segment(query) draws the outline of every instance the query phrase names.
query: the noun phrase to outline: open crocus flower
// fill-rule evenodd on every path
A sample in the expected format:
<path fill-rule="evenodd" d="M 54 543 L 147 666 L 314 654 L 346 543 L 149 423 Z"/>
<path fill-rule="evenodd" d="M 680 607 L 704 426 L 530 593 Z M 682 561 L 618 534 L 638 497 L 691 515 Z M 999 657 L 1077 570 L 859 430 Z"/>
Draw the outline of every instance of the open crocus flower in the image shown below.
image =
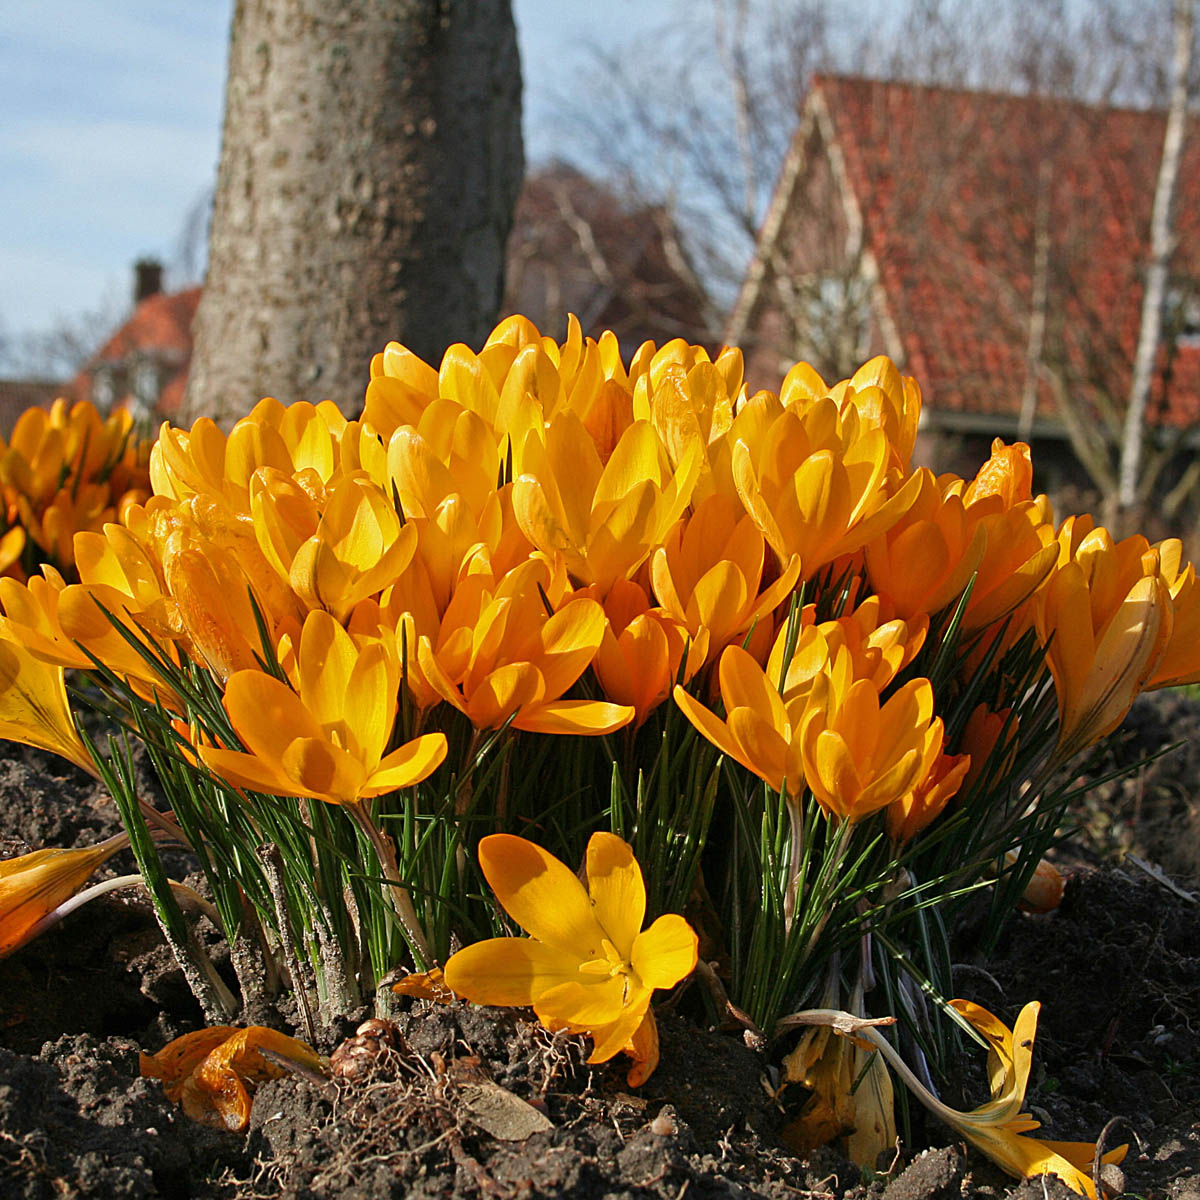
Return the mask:
<path fill-rule="evenodd" d="M 778 677 L 783 661 L 774 659 L 769 675 L 748 652 L 735 645 L 727 646 L 718 665 L 718 679 L 726 716 L 723 721 L 678 685 L 674 688 L 674 700 L 691 723 L 712 744 L 770 785 L 772 789 L 797 798 L 805 784 L 800 742 L 800 727 L 812 683 L 828 661 L 829 646 L 822 632 L 810 624 L 801 630 L 781 688 Z"/>
<path fill-rule="evenodd" d="M 654 989 L 673 987 L 695 968 L 699 939 L 682 916 L 663 914 L 642 931 L 647 897 L 641 871 L 628 844 L 615 835 L 599 832 L 590 838 L 586 854 L 587 890 L 565 864 L 528 840 L 508 834 L 491 835 L 480 842 L 479 860 L 488 883 L 509 915 L 532 936 L 528 938 L 492 938 L 464 948 L 451 957 L 444 967 L 445 983 L 455 992 L 478 1004 L 531 1006 L 546 1028 L 589 1034 L 595 1043 L 588 1062 L 606 1062 L 624 1049 L 635 1057 L 628 1077 L 631 1087 L 644 1083 L 658 1063 L 657 1034 L 650 1003 Z"/>
<path fill-rule="evenodd" d="M 555 601 L 550 574 L 544 562 L 531 559 L 495 582 L 487 573 L 469 575 L 461 582 L 443 618 L 436 645 L 421 635 L 416 654 L 422 675 L 443 698 L 466 715 L 477 729 L 498 728 L 511 719 L 514 728 L 535 732 L 602 735 L 628 724 L 635 714 L 631 707 L 584 699 L 562 699 L 595 657 L 605 631 L 605 612 L 595 600 L 583 597 L 569 600 L 548 616 L 545 600 Z"/>
<path fill-rule="evenodd" d="M 701 468 L 693 493 L 693 501 L 704 500 L 716 493 L 734 495 L 730 459 L 731 444 L 726 437 L 732 423 L 742 384 L 744 363 L 740 349 L 725 347 L 713 363 L 700 348 L 685 345 L 678 338 L 655 353 L 648 370 L 639 377 L 632 400 L 633 417 L 650 420 L 661 437 L 673 464 L 681 464 L 693 444 L 701 449 Z"/>
<path fill-rule="evenodd" d="M 570 411 L 561 413 L 546 432 L 544 444 L 538 431 L 525 436 L 513 496 L 514 512 L 524 534 L 540 551 L 562 554 L 572 576 L 582 584 L 597 584 L 605 594 L 617 579 L 630 577 L 667 535 L 689 501 L 700 467 L 702 451 L 698 443 L 690 443 L 679 466 L 673 469 L 656 431 L 648 421 L 636 421 L 625 430 L 607 462 L 602 463 L 594 441 L 579 417 Z"/>
<path fill-rule="evenodd" d="M 653 555 L 650 572 L 654 590 L 664 609 L 687 629 L 700 660 L 712 660 L 730 641 L 741 641 L 742 635 L 774 610 L 792 590 L 800 574 L 800 559 L 793 555 L 780 575 L 760 592 L 766 547 L 761 533 L 733 496 L 715 493 L 699 503 L 686 523 L 677 524 Z"/>
<path fill-rule="evenodd" d="M 865 426 L 853 406 L 840 413 L 836 401 L 826 398 L 801 410 L 786 408 L 766 426 L 751 430 L 737 422 L 731 429 L 733 474 L 738 494 L 751 517 L 783 564 L 799 554 L 803 578 L 810 579 L 835 558 L 855 552 L 891 527 L 915 499 L 919 485 L 913 477 L 891 496 L 885 482 L 891 460 L 891 448 L 883 428 Z M 745 439 L 756 433 L 756 445 Z"/>
<path fill-rule="evenodd" d="M 894 363 L 887 356 L 877 356 L 860 367 L 852 377 L 829 386 L 810 364 L 802 362 L 794 365 L 785 377 L 780 392 L 780 399 L 785 406 L 799 409 L 827 397 L 832 398 L 842 411 L 852 406 L 866 427 L 883 429 L 891 448 L 890 465 L 904 474 L 908 472 L 921 412 L 921 392 L 914 378 L 901 376 Z"/>
<path fill-rule="evenodd" d="M 232 724 L 248 752 L 201 745 L 197 752 L 209 768 L 235 786 L 269 794 L 311 797 L 335 804 L 349 804 L 412 786 L 429 776 L 445 757 L 447 745 L 444 733 L 425 734 L 384 755 L 396 715 L 401 668 L 382 642 L 368 641 L 360 645 L 324 610 L 313 610 L 305 620 L 295 667 L 299 693 L 271 675 L 255 669 L 234 672 L 227 682 L 223 703 Z"/>
<path fill-rule="evenodd" d="M 93 872 L 115 854 L 130 844 L 126 834 L 119 834 L 93 846 L 68 849 L 48 848 L 0 861 L 0 958 L 6 957 L 32 939 L 44 925 L 46 918 L 78 892 Z"/>
<path fill-rule="evenodd" d="M 32 654 L 6 630 L 0 637 L 0 737 L 44 749 L 65 758 L 93 776 L 97 770 L 73 722 L 64 681 L 64 668 L 58 664 L 45 662 Z"/>
<path fill-rule="evenodd" d="M 494 432 L 479 415 L 449 400 L 439 399 L 426 408 L 417 427 L 403 426 L 392 435 L 387 448 L 387 470 L 401 509 L 406 517 L 431 517 L 446 498 L 457 493 L 464 499 L 471 513 L 477 520 L 494 496 L 502 465 Z"/>
<path fill-rule="evenodd" d="M 868 596 L 851 613 L 819 624 L 832 652 L 843 645 L 850 654 L 855 679 L 869 679 L 881 693 L 916 656 L 924 644 L 928 632 L 929 618 L 922 612 L 904 621 L 895 615 L 889 600 L 878 596 Z M 786 646 L 786 628 L 777 636 L 768 665 L 768 673 L 777 678 L 779 661 Z"/>
<path fill-rule="evenodd" d="M 251 498 L 261 549 L 307 607 L 327 609 L 340 621 L 345 621 L 356 603 L 369 596 L 378 594 L 407 568 L 415 549 L 416 531 L 404 525 L 393 504 L 379 485 L 363 476 L 346 477 L 330 485 L 320 509 L 286 477 L 258 471 L 251 480 Z"/>
<path fill-rule="evenodd" d="M 904 798 L 928 778 L 943 747 L 943 721 L 934 715 L 933 689 L 927 679 L 912 679 L 881 704 L 879 691 L 871 680 L 855 678 L 850 653 L 842 646 L 831 657 L 828 664 L 814 679 L 800 726 L 798 742 L 805 776 L 815 798 L 829 814 L 846 821 L 857 821 Z"/>
<path fill-rule="evenodd" d="M 891 529 L 866 545 L 866 561 L 872 588 L 890 598 L 899 616 L 913 617 L 919 614 L 935 614 L 958 597 L 970 581 L 986 549 L 986 534 L 981 524 L 969 522 L 961 496 L 943 496 L 932 473 L 926 467 L 918 471 L 918 493 L 911 507 Z"/>

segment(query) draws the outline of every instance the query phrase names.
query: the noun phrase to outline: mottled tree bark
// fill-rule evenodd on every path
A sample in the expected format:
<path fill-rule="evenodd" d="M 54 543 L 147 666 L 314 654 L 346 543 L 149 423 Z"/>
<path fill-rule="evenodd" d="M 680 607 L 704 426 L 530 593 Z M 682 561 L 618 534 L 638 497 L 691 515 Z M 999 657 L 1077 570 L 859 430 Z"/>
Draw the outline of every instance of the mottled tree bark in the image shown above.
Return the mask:
<path fill-rule="evenodd" d="M 199 312 L 183 420 L 209 415 L 228 426 L 267 394 L 287 402 L 332 400 L 351 415 L 361 408 L 371 356 L 394 337 L 436 363 L 451 342 L 482 343 L 502 299 L 505 246 L 522 177 L 519 64 L 510 0 L 238 0 L 233 18 L 222 149 L 211 231 L 208 270 Z"/>

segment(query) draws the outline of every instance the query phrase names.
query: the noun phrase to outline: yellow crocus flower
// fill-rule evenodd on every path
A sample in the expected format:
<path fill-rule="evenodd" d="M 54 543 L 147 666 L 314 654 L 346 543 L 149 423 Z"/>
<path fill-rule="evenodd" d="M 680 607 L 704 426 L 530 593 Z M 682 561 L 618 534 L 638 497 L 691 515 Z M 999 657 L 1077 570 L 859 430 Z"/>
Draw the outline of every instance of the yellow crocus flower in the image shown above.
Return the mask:
<path fill-rule="evenodd" d="M 882 703 L 876 685 L 869 679 L 855 679 L 851 654 L 842 646 L 830 658 L 828 665 L 814 680 L 800 725 L 798 741 L 806 780 L 819 804 L 832 816 L 853 822 L 904 798 L 928 777 L 943 747 L 943 721 L 933 716 L 933 694 L 928 679 L 913 679 Z"/>
<path fill-rule="evenodd" d="M 865 426 L 884 430 L 891 451 L 889 465 L 907 476 L 921 413 L 921 393 L 916 381 L 910 377 L 902 377 L 893 362 L 885 356 L 877 356 L 861 366 L 851 378 L 829 386 L 809 363 L 797 363 L 790 369 L 781 386 L 780 399 L 784 406 L 801 410 L 811 404 L 826 398 L 832 398 L 842 411 L 852 406 Z"/>
<path fill-rule="evenodd" d="M 678 467 L 673 471 L 659 437 L 648 421 L 636 421 L 624 432 L 607 463 L 602 463 L 592 438 L 578 416 L 566 410 L 548 428 L 544 445 L 536 435 L 527 435 L 521 457 L 523 473 L 514 482 L 513 507 L 522 532 L 540 551 L 562 554 L 572 577 L 582 584 L 597 584 L 605 594 L 617 579 L 631 577 L 676 522 L 689 501 L 700 466 L 701 448 L 693 443 Z"/>
<path fill-rule="evenodd" d="M 630 707 L 582 699 L 562 699 L 595 657 L 605 629 L 604 611 L 595 600 L 584 597 L 568 600 L 548 616 L 545 602 L 557 603 L 548 566 L 532 559 L 495 582 L 487 572 L 464 577 L 443 617 L 436 644 L 420 636 L 416 653 L 422 674 L 445 700 L 465 714 L 476 728 L 498 728 L 511 719 L 515 728 L 535 732 L 601 735 L 627 725 L 635 713 Z"/>
<path fill-rule="evenodd" d="M 1170 595 L 1172 618 L 1170 636 L 1157 665 L 1143 686 L 1147 690 L 1200 682 L 1200 588 L 1197 584 L 1194 565 L 1182 559 L 1182 545 L 1179 539 L 1168 539 L 1157 544 L 1161 575 Z"/>
<path fill-rule="evenodd" d="M 45 918 L 76 894 L 94 871 L 116 853 L 129 845 L 128 837 L 122 833 L 90 847 L 66 849 L 48 848 L 0 861 L 0 958 L 8 956 L 34 937 Z"/>
<path fill-rule="evenodd" d="M 73 721 L 65 687 L 63 666 L 39 659 L 7 633 L 0 640 L 0 737 L 47 750 L 68 760 L 90 774 L 96 775 L 96 769 Z"/>
<path fill-rule="evenodd" d="M 1171 636 L 1171 603 L 1168 587 L 1162 579 L 1157 550 L 1144 550 L 1144 539 L 1131 538 L 1115 545 L 1105 528 L 1092 528 L 1076 541 L 1080 523 L 1064 523 L 1063 548 L 1071 557 L 1056 569 L 1038 600 L 1035 616 L 1040 639 L 1048 644 L 1047 659 L 1055 681 L 1059 715 L 1058 761 L 1064 761 L 1113 730 L 1123 720 L 1136 696 L 1154 672 Z"/>
<path fill-rule="evenodd" d="M 670 695 L 686 651 L 689 657 L 685 672 L 688 679 L 700 665 L 700 658 L 689 651 L 687 630 L 665 611 L 652 608 L 644 590 L 633 581 L 619 580 L 602 603 L 607 621 L 592 667 L 606 697 L 615 703 L 633 707 L 635 714 L 633 725 L 640 726 L 649 714 Z"/>
<path fill-rule="evenodd" d="M 818 624 L 832 653 L 839 647 L 845 647 L 850 656 L 854 679 L 870 680 L 881 693 L 915 657 L 924 644 L 928 631 L 928 618 L 922 613 L 905 620 L 897 618 L 889 598 L 873 595 L 867 597 L 849 614 Z M 768 675 L 779 679 L 787 637 L 786 626 L 777 635 L 768 663 Z M 814 606 L 806 606 L 801 619 L 805 624 L 815 612 Z M 786 682 L 783 693 L 789 694 Z"/>
<path fill-rule="evenodd" d="M 834 559 L 851 554 L 891 527 L 915 499 L 919 483 L 911 479 L 891 496 L 885 482 L 892 453 L 884 430 L 865 426 L 852 406 L 841 412 L 833 398 L 814 402 L 802 411 L 787 407 L 767 425 L 754 430 L 756 446 L 745 439 L 750 430 L 736 424 L 731 428 L 733 477 L 742 503 L 782 563 L 799 554 L 803 578 L 809 579 Z"/>
<path fill-rule="evenodd" d="M 718 663 L 718 679 L 726 716 L 723 721 L 678 685 L 674 690 L 675 701 L 697 730 L 723 753 L 734 759 L 777 791 L 797 798 L 805 785 L 800 739 L 801 721 L 805 711 L 809 688 L 828 660 L 829 646 L 822 632 L 810 624 L 801 629 L 782 690 L 778 680 L 778 663 L 773 664 L 776 672 L 770 677 L 747 651 L 736 645 L 727 646 Z"/>
<path fill-rule="evenodd" d="M 867 571 L 874 591 L 887 596 L 900 616 L 911 617 L 921 614 L 935 614 L 959 597 L 979 565 L 987 545 L 984 527 L 969 521 L 961 496 L 943 496 L 931 471 L 922 467 L 918 472 L 918 492 L 911 507 L 892 528 L 865 546 Z"/>
<path fill-rule="evenodd" d="M 594 1043 L 588 1062 L 603 1063 L 625 1049 L 636 1059 L 628 1077 L 631 1087 L 645 1082 L 658 1063 L 657 1038 L 650 1002 L 655 989 L 673 987 L 695 969 L 699 939 L 682 916 L 663 914 L 642 931 L 647 898 L 641 871 L 628 844 L 613 834 L 598 832 L 590 837 L 586 858 L 587 889 L 567 865 L 526 839 L 506 834 L 489 835 L 479 843 L 479 860 L 486 879 L 505 911 L 532 936 L 525 938 L 494 938 L 468 946 L 454 954 L 444 966 L 444 982 L 455 992 L 478 1004 L 531 1007 L 547 1028 L 588 1034 Z"/>
<path fill-rule="evenodd" d="M 334 482 L 320 498 L 322 506 L 313 501 L 303 487 L 281 474 L 258 471 L 251 482 L 251 505 L 261 548 L 276 570 L 289 581 L 296 596 L 308 609 L 324 608 L 344 623 L 356 603 L 369 596 L 378 595 L 404 571 L 413 556 L 417 531 L 403 524 L 392 502 L 377 484 L 363 476 L 346 477 Z"/>
<path fill-rule="evenodd" d="M 910 840 L 934 821 L 950 800 L 961 788 L 971 766 L 971 756 L 967 754 L 951 755 L 942 752 L 916 788 L 904 794 L 889 804 L 884 811 L 885 824 L 889 837 L 896 843 L 901 844 Z"/>
<path fill-rule="evenodd" d="M 766 619 L 791 592 L 800 574 L 800 558 L 793 556 L 780 575 L 760 592 L 766 550 L 762 534 L 733 497 L 716 492 L 697 504 L 691 516 L 675 526 L 650 560 L 650 575 L 656 596 L 666 611 L 686 628 L 702 661 L 712 660 L 730 642 L 739 640 L 753 625 Z"/>
<path fill-rule="evenodd" d="M 297 690 L 259 670 L 236 671 L 228 680 L 222 702 L 246 752 L 202 745 L 197 752 L 208 767 L 235 786 L 270 794 L 312 797 L 333 804 L 349 804 L 415 785 L 433 772 L 445 757 L 447 746 L 444 733 L 425 734 L 385 754 L 397 712 L 400 666 L 380 641 L 357 644 L 329 613 L 314 609 L 305 620 L 296 657 Z"/>

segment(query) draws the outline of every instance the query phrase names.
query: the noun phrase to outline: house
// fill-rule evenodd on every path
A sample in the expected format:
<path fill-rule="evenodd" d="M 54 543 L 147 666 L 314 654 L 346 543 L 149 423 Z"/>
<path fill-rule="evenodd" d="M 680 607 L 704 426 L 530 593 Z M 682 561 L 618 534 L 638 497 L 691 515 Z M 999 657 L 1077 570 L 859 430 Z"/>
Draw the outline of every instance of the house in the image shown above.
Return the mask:
<path fill-rule="evenodd" d="M 628 202 L 607 186 L 569 165 L 557 163 L 527 175 L 517 206 L 508 247 L 503 314 L 525 314 L 544 334 L 560 339 L 566 336 L 566 314 L 575 312 L 586 335 L 612 329 L 627 360 L 646 339 L 661 344 L 679 336 L 691 342 L 710 343 L 719 321 L 708 309 L 706 295 L 681 244 L 668 211 L 662 206 Z"/>
<path fill-rule="evenodd" d="M 874 353 L 887 353 L 919 381 L 925 401 L 919 453 L 943 469 L 977 461 L 993 435 L 1034 441 L 1044 487 L 1096 482 L 1095 471 L 1118 440 L 1139 326 L 1151 207 L 1164 133 L 1164 113 L 1095 107 L 1054 98 L 969 91 L 828 74 L 815 77 L 725 332 L 726 341 L 743 346 L 751 385 L 775 389 L 789 363 L 807 358 L 829 379 L 843 378 Z M 1177 247 L 1149 418 L 1160 440 L 1189 437 L 1200 415 L 1200 138 L 1188 135 L 1177 197 Z"/>
<path fill-rule="evenodd" d="M 502 314 L 522 312 L 549 336 L 565 337 L 567 312 L 576 312 L 587 335 L 614 329 L 628 357 L 647 337 L 662 342 L 681 336 L 699 342 L 715 325 L 704 309 L 704 294 L 675 238 L 665 212 L 655 207 L 623 205 L 612 191 L 572 168 L 555 166 L 528 176 L 519 200 L 508 250 L 508 281 Z M 135 263 L 134 313 L 83 367 L 69 390 L 74 399 L 91 399 L 103 412 L 118 404 L 133 408 L 135 415 L 168 419 L 180 412 L 193 345 L 191 329 L 202 291 L 198 286 L 170 294 L 162 291 L 162 266 L 151 259 Z M 368 367 L 363 363 L 364 389 Z"/>
<path fill-rule="evenodd" d="M 162 290 L 162 265 L 155 260 L 144 259 L 135 263 L 134 308 L 130 318 L 100 347 L 75 378 L 70 391 L 75 399 L 91 400 L 103 414 L 118 406 L 129 407 L 137 418 L 161 418 L 176 413 L 181 405 L 193 343 L 191 329 L 202 290 L 197 286 L 170 294 Z"/>

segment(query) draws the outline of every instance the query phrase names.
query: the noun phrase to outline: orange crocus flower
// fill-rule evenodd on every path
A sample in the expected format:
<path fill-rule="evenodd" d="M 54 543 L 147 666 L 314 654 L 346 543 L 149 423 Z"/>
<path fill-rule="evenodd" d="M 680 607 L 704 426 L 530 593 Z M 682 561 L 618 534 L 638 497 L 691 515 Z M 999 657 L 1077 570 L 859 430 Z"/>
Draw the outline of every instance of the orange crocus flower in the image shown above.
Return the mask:
<path fill-rule="evenodd" d="M 881 704 L 879 692 L 872 681 L 854 678 L 851 656 L 845 648 L 839 648 L 813 683 L 800 726 L 798 742 L 806 778 L 815 798 L 830 815 L 853 822 L 906 797 L 928 777 L 943 747 L 943 722 L 934 715 L 933 693 L 927 679 L 912 679 Z"/>
<path fill-rule="evenodd" d="M 733 478 L 744 506 L 782 563 L 799 554 L 803 578 L 809 579 L 834 559 L 853 553 L 891 527 L 916 499 L 918 484 L 912 479 L 891 496 L 885 483 L 891 459 L 890 445 L 883 429 L 866 425 L 852 406 L 841 412 L 835 400 L 829 398 L 813 402 L 802 411 L 786 408 L 764 428 L 752 429 L 737 424 L 731 429 Z M 755 445 L 744 439 L 751 432 L 759 438 Z"/>
<path fill-rule="evenodd" d="M 651 712 L 670 695 L 688 646 L 687 630 L 661 609 L 652 608 L 644 590 L 633 581 L 619 580 L 608 593 L 603 605 L 607 621 L 592 667 L 606 697 L 617 704 L 631 706 L 635 711 L 634 726 L 640 726 Z M 688 678 L 699 664 L 689 652 Z"/>
<path fill-rule="evenodd" d="M 752 626 L 768 617 L 791 592 L 800 574 L 800 559 L 793 555 L 780 575 L 760 592 L 766 547 L 761 533 L 733 497 L 715 492 L 697 505 L 691 517 L 675 526 L 651 558 L 650 575 L 656 595 L 665 610 L 687 630 L 701 661 L 713 660 L 728 643 L 739 640 Z"/>
<path fill-rule="evenodd" d="M 585 597 L 568 600 L 548 616 L 542 593 L 551 575 L 545 563 L 535 559 L 521 565 L 496 582 L 486 572 L 467 576 L 461 582 L 444 615 L 436 644 L 420 635 L 416 654 L 423 676 L 444 699 L 465 714 L 477 728 L 498 728 L 511 719 L 515 728 L 535 732 L 602 735 L 625 725 L 635 716 L 633 708 L 600 701 L 562 698 L 593 660 L 605 630 L 604 611 L 596 601 Z"/>
<path fill-rule="evenodd" d="M 1071 557 L 1056 569 L 1037 604 L 1036 619 L 1040 639 L 1048 644 L 1047 659 L 1055 681 L 1059 714 L 1058 761 L 1064 761 L 1113 730 L 1124 718 L 1139 691 L 1154 672 L 1171 636 L 1171 603 L 1168 587 L 1162 578 L 1157 550 L 1143 550 L 1145 539 L 1131 538 L 1115 544 L 1106 529 L 1095 527 L 1075 541 L 1079 523 L 1064 523 L 1063 548 Z"/>
<path fill-rule="evenodd" d="M 607 462 L 602 463 L 594 443 L 579 417 L 569 411 L 559 414 L 546 432 L 544 445 L 536 433 L 527 434 L 521 456 L 521 472 L 514 484 L 513 503 L 518 525 L 532 544 L 546 553 L 562 555 L 572 576 L 581 584 L 598 584 L 603 595 L 619 578 L 630 578 L 675 524 L 690 499 L 700 465 L 700 446 L 692 445 L 677 468 L 672 469 L 657 433 L 648 421 L 635 421 L 622 435 Z"/>

